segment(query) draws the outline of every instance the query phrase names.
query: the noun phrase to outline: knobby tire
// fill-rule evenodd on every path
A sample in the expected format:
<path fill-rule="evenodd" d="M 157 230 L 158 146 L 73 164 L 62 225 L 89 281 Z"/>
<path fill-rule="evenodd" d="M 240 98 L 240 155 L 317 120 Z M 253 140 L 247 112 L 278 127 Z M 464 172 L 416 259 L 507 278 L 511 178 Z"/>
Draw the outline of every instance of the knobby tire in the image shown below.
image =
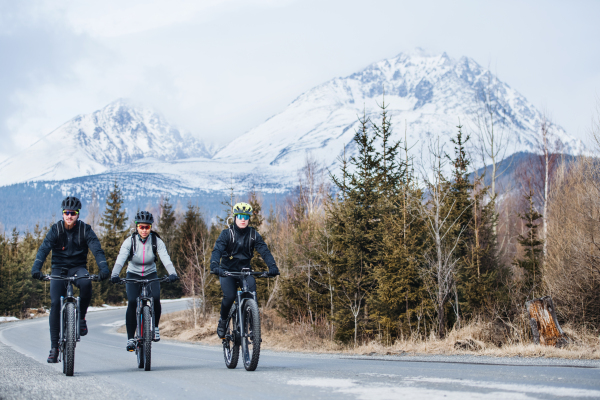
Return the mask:
<path fill-rule="evenodd" d="M 149 306 L 143 306 L 143 349 L 145 361 L 145 371 L 151 371 L 151 355 L 152 333 L 152 327 L 151 325 L 152 321 L 151 314 Z"/>
<path fill-rule="evenodd" d="M 226 334 L 234 338 L 234 340 L 227 339 L 223 341 L 223 345 L 224 357 L 226 366 L 230 369 L 235 369 L 237 365 L 239 357 L 239 341 L 236 339 L 238 335 L 235 333 L 238 329 L 237 316 L 237 305 L 234 304 L 231 308 L 227 321 L 227 329 Z"/>
<path fill-rule="evenodd" d="M 242 338 L 243 355 L 244 361 L 244 366 L 247 371 L 253 371 L 257 368 L 260 354 L 261 336 L 260 316 L 258 306 L 255 300 L 250 299 L 244 302 L 243 314 L 244 322 L 244 334 Z"/>
<path fill-rule="evenodd" d="M 74 372 L 74 362 L 76 339 L 76 312 L 74 303 L 67 303 L 65 307 L 66 321 L 66 340 L 64 343 L 63 366 L 63 372 L 68 376 L 73 376 Z"/>

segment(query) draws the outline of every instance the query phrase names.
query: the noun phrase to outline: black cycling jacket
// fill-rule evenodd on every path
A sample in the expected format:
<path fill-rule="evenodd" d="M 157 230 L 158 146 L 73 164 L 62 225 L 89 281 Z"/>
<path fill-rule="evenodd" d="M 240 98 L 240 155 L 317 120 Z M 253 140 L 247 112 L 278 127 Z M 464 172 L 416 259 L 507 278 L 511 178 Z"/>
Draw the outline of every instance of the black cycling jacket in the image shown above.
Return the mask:
<path fill-rule="evenodd" d="M 243 268 L 249 268 L 251 260 L 253 256 L 253 250 L 251 253 L 251 246 L 250 239 L 254 238 L 254 247 L 261 256 L 269 268 L 276 268 L 276 264 L 274 259 L 266 244 L 260 234 L 253 228 L 247 227 L 243 229 L 238 228 L 237 225 L 233 224 L 235 239 L 231 251 L 231 255 L 228 251 L 228 246 L 231 240 L 231 233 L 229 228 L 223 230 L 216 241 L 211 258 L 211 270 L 220 267 L 226 270 L 238 272 Z"/>
<path fill-rule="evenodd" d="M 59 224 L 64 224 L 63 221 L 59 221 L 51 227 L 38 251 L 32 268 L 32 272 L 36 272 L 40 271 L 44 262 L 50 251 L 52 251 L 52 269 L 59 268 L 65 271 L 77 267 L 86 267 L 87 263 L 87 259 L 88 249 L 92 251 L 100 271 L 109 273 L 107 262 L 99 241 L 91 226 L 79 220 L 71 230 L 63 229 L 64 225 L 60 226 L 63 233 L 63 238 L 59 238 Z M 83 235 L 84 240 L 80 244 L 80 239 Z"/>

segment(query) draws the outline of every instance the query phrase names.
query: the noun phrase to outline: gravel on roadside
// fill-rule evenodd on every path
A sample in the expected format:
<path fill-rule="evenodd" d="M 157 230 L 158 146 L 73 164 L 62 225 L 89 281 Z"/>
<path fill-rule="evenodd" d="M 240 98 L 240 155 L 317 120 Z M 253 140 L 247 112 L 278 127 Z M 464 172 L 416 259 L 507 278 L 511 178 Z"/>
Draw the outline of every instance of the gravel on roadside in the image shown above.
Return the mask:
<path fill-rule="evenodd" d="M 65 399 L 69 400 L 94 399 L 129 399 L 139 397 L 132 393 L 126 388 L 117 389 L 113 386 L 108 385 L 91 376 L 80 376 L 68 377 L 49 366 L 40 363 L 18 352 L 0 341 L 0 399 L 4 400 L 21 399 Z"/>

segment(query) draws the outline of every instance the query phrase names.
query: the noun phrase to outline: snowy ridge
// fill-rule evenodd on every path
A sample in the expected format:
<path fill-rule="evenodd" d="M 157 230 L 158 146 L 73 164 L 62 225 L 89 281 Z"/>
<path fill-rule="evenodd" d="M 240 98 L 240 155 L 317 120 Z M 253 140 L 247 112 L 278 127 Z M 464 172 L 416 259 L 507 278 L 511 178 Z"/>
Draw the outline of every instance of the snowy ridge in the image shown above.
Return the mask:
<path fill-rule="evenodd" d="M 211 149 L 190 135 L 184 136 L 176 129 L 171 126 L 159 115 L 151 110 L 135 107 L 120 99 L 91 114 L 77 116 L 47 135 L 27 149 L 0 164 L 0 185 L 36 180 L 61 180 L 107 172 L 110 168 L 130 163 L 140 158 L 151 157 L 162 160 L 174 160 L 192 157 L 212 157 Z"/>
<path fill-rule="evenodd" d="M 130 196 L 223 191 L 242 182 L 251 183 L 258 190 L 273 193 L 283 193 L 295 185 L 298 171 L 304 164 L 308 153 L 334 172 L 338 157 L 345 150 L 348 157 L 354 153 L 353 137 L 358 126 L 358 116 L 365 115 L 378 122 L 384 91 L 395 140 L 404 140 L 405 125 L 408 145 L 417 159 L 422 147 L 426 147 L 428 138 L 439 136 L 448 151 L 459 121 L 465 126 L 464 131 L 472 133 L 474 116 L 484 90 L 492 81 L 494 95 L 503 112 L 504 122 L 497 126 L 509 139 L 507 155 L 518 151 L 535 152 L 542 119 L 541 113 L 519 93 L 508 85 L 500 81 L 470 58 L 453 59 L 445 53 L 432 55 L 418 49 L 370 65 L 361 71 L 323 83 L 301 95 L 282 111 L 219 150 L 181 133 L 153 111 L 134 107 L 120 99 L 91 114 L 77 117 L 52 132 L 25 151 L 0 164 L 0 186 L 29 181 L 52 181 L 53 186 L 63 181 L 64 191 L 84 193 L 95 184 L 105 185 L 116 176 L 131 191 Z M 570 136 L 559 125 L 554 125 L 550 133 L 564 145 L 564 152 L 574 155 L 584 152 L 583 144 Z"/>
<path fill-rule="evenodd" d="M 385 103 L 392 118 L 395 140 L 404 139 L 405 120 L 407 127 L 407 139 L 409 147 L 419 143 L 423 144 L 425 138 L 440 135 L 443 142 L 447 143 L 455 134 L 459 119 L 465 125 L 472 121 L 484 88 L 491 82 L 499 103 L 505 112 L 505 124 L 499 128 L 504 130 L 509 139 L 509 154 L 515 151 L 535 151 L 542 116 L 540 112 L 514 89 L 500 81 L 470 58 L 451 59 L 447 54 L 430 55 L 420 49 L 369 65 L 363 70 L 346 77 L 333 79 L 308 91 L 296 99 L 282 112 L 269 119 L 217 153 L 214 159 L 227 159 L 236 155 L 245 154 L 244 161 L 274 165 L 287 169 L 294 169 L 302 165 L 307 151 L 331 167 L 345 147 L 352 154 L 352 145 L 348 148 L 358 124 L 357 118 L 364 113 L 374 121 L 379 119 L 380 110 L 378 106 L 382 101 L 385 88 Z M 560 126 L 554 126 L 553 135 L 564 144 L 566 154 L 580 154 L 583 150 L 583 143 L 571 137 Z M 421 146 L 415 146 L 413 151 L 417 151 Z"/>

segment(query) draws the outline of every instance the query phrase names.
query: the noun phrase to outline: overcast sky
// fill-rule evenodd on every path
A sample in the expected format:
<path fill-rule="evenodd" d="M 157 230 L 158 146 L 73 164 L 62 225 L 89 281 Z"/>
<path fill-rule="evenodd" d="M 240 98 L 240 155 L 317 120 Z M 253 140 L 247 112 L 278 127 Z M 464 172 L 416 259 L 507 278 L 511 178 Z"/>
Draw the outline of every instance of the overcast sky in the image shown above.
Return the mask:
<path fill-rule="evenodd" d="M 112 0 L 92 1 L 72 0 L 22 1 L 0 0 L 0 140 L 0 161 L 22 149 L 76 115 L 92 112 L 121 97 L 138 100 L 161 111 L 174 125 L 205 140 L 224 144 L 279 112 L 303 92 L 334 77 L 349 75 L 372 63 L 419 46 L 431 52 L 445 52 L 454 59 L 465 55 L 490 69 L 539 108 L 549 112 L 553 120 L 577 138 L 586 139 L 600 94 L 600 1 L 395 1 L 191 0 Z"/>

